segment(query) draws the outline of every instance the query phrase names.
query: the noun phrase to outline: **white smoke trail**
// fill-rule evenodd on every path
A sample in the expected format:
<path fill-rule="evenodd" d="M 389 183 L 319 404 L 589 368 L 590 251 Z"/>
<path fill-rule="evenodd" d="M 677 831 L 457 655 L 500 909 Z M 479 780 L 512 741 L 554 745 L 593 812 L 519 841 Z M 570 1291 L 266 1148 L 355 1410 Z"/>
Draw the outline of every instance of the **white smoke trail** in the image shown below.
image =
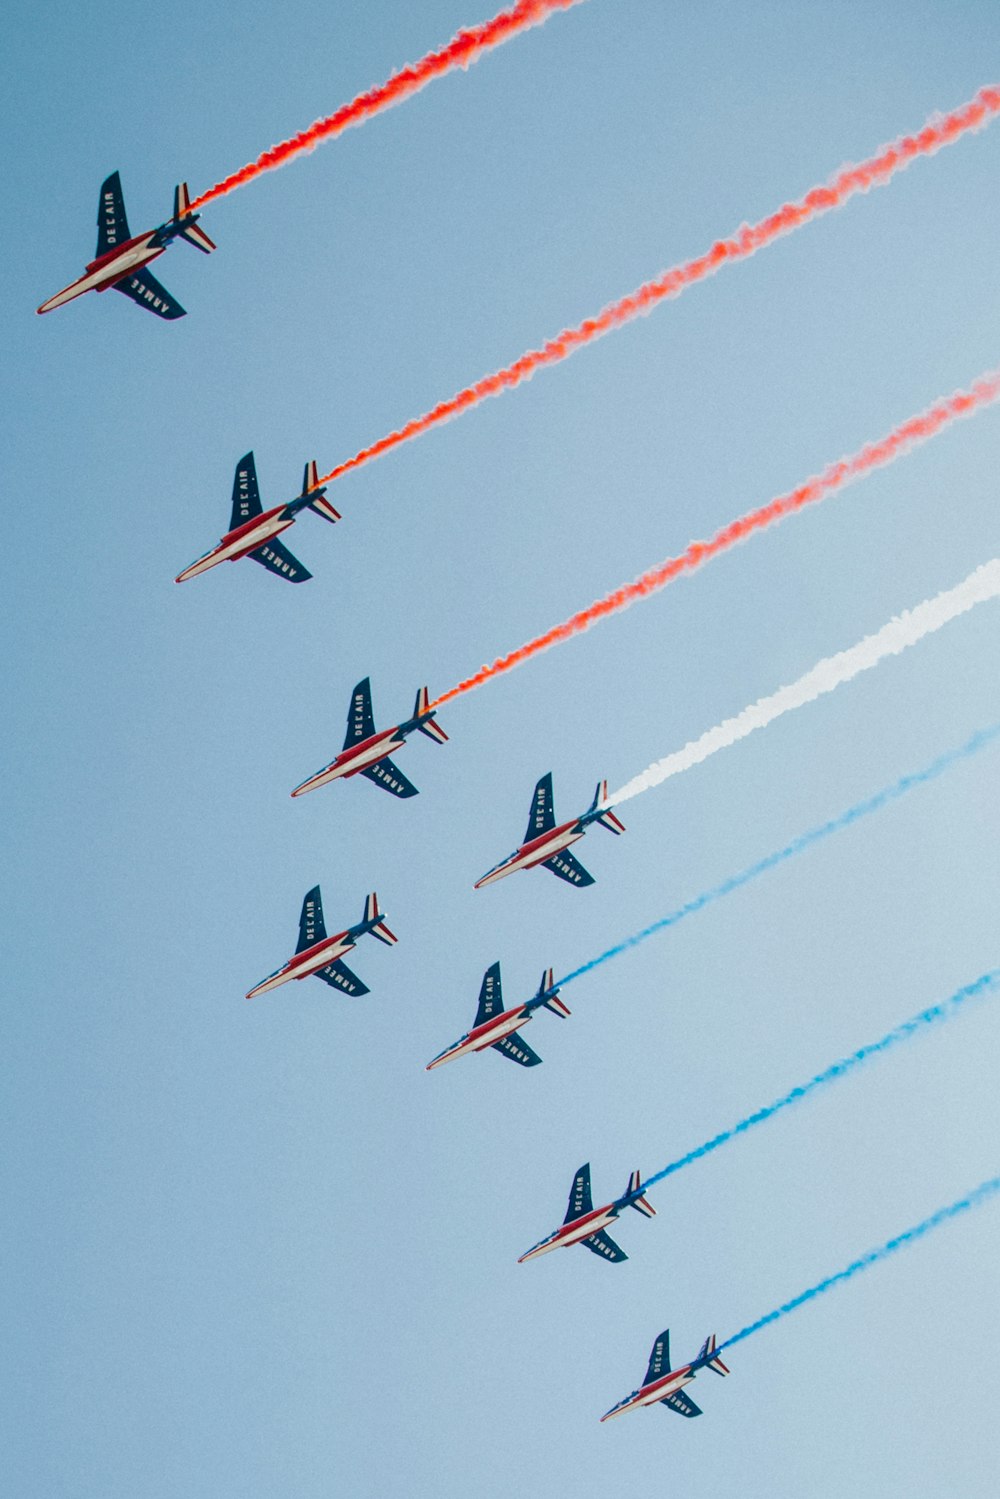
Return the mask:
<path fill-rule="evenodd" d="M 655 762 L 608 796 L 605 805 L 618 805 L 687 770 L 781 716 L 820 697 L 877 664 L 889 655 L 896 655 L 980 603 L 1000 596 L 1000 557 L 978 567 L 964 581 L 892 619 L 875 634 L 868 636 L 851 648 L 824 659 L 794 683 L 754 703 L 666 757 Z"/>

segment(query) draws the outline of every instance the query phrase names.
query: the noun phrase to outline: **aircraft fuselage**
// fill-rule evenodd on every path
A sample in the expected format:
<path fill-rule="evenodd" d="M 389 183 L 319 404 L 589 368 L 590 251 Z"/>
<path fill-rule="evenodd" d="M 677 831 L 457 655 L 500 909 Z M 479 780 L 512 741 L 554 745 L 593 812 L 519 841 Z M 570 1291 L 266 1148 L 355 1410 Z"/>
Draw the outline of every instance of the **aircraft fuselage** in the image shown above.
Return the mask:
<path fill-rule="evenodd" d="M 87 264 L 82 276 L 38 307 L 38 313 L 46 313 L 91 290 L 101 292 L 113 286 L 141 267 L 146 265 L 164 253 L 165 245 L 157 240 L 159 230 L 152 230 L 143 235 L 135 237 L 109 251 L 103 256 Z"/>
<path fill-rule="evenodd" d="M 282 504 L 252 518 L 225 535 L 216 546 L 184 570 L 174 581 L 181 582 L 200 574 L 224 561 L 236 561 L 253 551 L 294 524 L 295 514 L 289 514 L 289 505 Z"/>
<path fill-rule="evenodd" d="M 668 1373 L 642 1387 L 630 1397 L 601 1417 L 602 1421 L 613 1418 L 631 1409 L 655 1404 L 694 1381 L 695 1376 L 690 1365 Z"/>
<path fill-rule="evenodd" d="M 576 818 L 525 843 L 507 859 L 475 883 L 477 889 L 504 877 L 517 870 L 532 868 L 581 839 L 585 831 L 580 818 Z"/>
<path fill-rule="evenodd" d="M 291 958 L 281 969 L 248 991 L 247 998 L 269 991 L 293 979 L 301 979 L 311 975 L 342 957 L 356 946 L 355 938 L 358 934 L 356 930 L 348 930 L 324 939 Z"/>
<path fill-rule="evenodd" d="M 592 1210 L 591 1212 L 568 1223 L 564 1224 L 551 1235 L 519 1258 L 519 1264 L 562 1246 L 575 1244 L 606 1228 L 618 1218 L 621 1204 L 614 1202 Z"/>
<path fill-rule="evenodd" d="M 532 1014 L 521 1006 L 492 1017 L 476 1027 L 427 1065 L 426 1070 L 430 1070 L 446 1062 L 466 1054 L 486 1049 L 532 1020 Z"/>

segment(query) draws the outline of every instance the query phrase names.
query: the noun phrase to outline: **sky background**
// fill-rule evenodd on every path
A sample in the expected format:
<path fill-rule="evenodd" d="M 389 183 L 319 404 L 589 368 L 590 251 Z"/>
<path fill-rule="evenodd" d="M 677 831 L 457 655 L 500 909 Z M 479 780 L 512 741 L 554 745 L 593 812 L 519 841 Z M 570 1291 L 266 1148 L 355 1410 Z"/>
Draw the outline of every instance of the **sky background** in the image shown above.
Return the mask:
<path fill-rule="evenodd" d="M 997 554 L 997 409 L 441 713 L 450 744 L 409 743 L 399 762 L 423 794 L 402 804 L 355 780 L 291 802 L 287 792 L 340 750 L 351 687 L 370 674 L 379 727 L 488 660 L 999 363 L 1000 124 L 960 143 L 495 401 L 346 478 L 330 494 L 345 519 L 333 530 L 306 514 L 287 539 L 315 579 L 294 589 L 249 563 L 172 583 L 227 528 L 234 463 L 253 447 L 265 505 L 296 493 L 306 458 L 326 468 L 489 370 L 996 80 L 1000 17 L 992 0 L 757 4 L 590 0 L 364 126 L 205 210 L 212 259 L 173 247 L 156 270 L 190 315 L 165 325 L 119 297 L 88 297 L 42 320 L 33 311 L 92 257 L 99 183 L 119 168 L 133 233 L 164 219 L 179 176 L 196 192 L 490 11 L 471 0 L 69 6 L 13 0 L 4 51 L 3 491 L 6 499 L 4 1058 L 2 1469 L 18 1499 L 275 1499 L 737 1493 L 754 1499 L 997 1494 L 998 1207 L 987 1207 L 732 1350 L 733 1379 L 697 1383 L 700 1422 L 652 1411 L 601 1427 L 597 1417 L 640 1382 L 654 1336 L 669 1325 L 678 1362 L 1000 1170 L 995 999 L 654 1189 L 657 1220 L 620 1223 L 621 1267 L 574 1249 L 519 1267 L 516 1257 L 561 1221 L 573 1172 L 589 1158 L 598 1202 L 679 1154 L 997 963 L 997 748 L 565 989 L 570 1021 L 540 1015 L 526 1034 L 545 1064 L 524 1072 L 490 1052 L 427 1075 L 423 1065 L 471 1024 L 483 970 L 499 957 L 508 1003 L 530 996 L 547 964 L 561 972 L 1000 718 L 1000 610 L 990 603 L 894 660 L 627 806 L 622 840 L 594 830 L 579 852 L 597 883 L 581 892 L 536 871 L 474 894 L 472 882 L 521 838 L 535 779 L 554 771 L 557 815 L 586 806 L 598 777 L 621 780 Z M 243 993 L 293 952 L 302 894 L 319 881 L 330 931 L 355 920 L 376 888 L 399 946 L 363 943 L 351 960 L 372 994 L 354 1002 L 313 981 L 245 1003 Z"/>

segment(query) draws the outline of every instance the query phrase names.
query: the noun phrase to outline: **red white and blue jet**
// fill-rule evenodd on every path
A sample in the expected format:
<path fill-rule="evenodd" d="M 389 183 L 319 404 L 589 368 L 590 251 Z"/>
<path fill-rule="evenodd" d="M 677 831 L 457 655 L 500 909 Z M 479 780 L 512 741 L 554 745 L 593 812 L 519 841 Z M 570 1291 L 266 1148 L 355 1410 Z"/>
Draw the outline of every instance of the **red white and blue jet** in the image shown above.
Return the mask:
<path fill-rule="evenodd" d="M 418 794 L 418 790 L 398 769 L 389 757 L 390 753 L 402 747 L 409 733 L 419 731 L 438 743 L 447 742 L 448 736 L 435 720 L 435 710 L 429 707 L 428 689 L 424 686 L 418 690 L 412 717 L 394 727 L 375 733 L 370 681 L 366 676 L 354 689 L 347 719 L 347 732 L 342 752 L 328 765 L 294 789 L 290 795 L 297 797 L 339 778 L 347 778 L 360 774 L 398 798 L 405 799 Z"/>
<path fill-rule="evenodd" d="M 251 989 L 247 995 L 248 999 L 269 991 L 291 980 L 315 976 L 348 995 L 359 996 L 370 992 L 366 985 L 341 961 L 343 956 L 353 950 L 360 935 L 369 934 L 387 945 L 394 945 L 398 939 L 386 925 L 375 892 L 367 896 L 363 918 L 359 923 L 331 936 L 327 935 L 323 915 L 320 888 L 318 884 L 305 895 L 300 917 L 298 942 L 295 955 L 279 969 Z"/>
<path fill-rule="evenodd" d="M 517 1032 L 530 1021 L 537 1009 L 544 1008 L 563 1018 L 569 1017 L 570 1010 L 559 997 L 559 988 L 553 984 L 553 969 L 545 970 L 537 994 L 531 999 L 508 1010 L 503 1009 L 500 963 L 496 962 L 486 971 L 481 987 L 475 1026 L 432 1060 L 424 1070 L 431 1070 L 457 1057 L 491 1048 L 525 1067 L 537 1066 L 542 1060 Z"/>
<path fill-rule="evenodd" d="M 607 804 L 607 780 L 600 782 L 588 811 L 569 821 L 556 826 L 553 802 L 552 776 L 550 772 L 541 778 L 535 788 L 525 839 L 521 846 L 477 881 L 474 888 L 486 886 L 516 871 L 541 865 L 571 884 L 582 887 L 594 884 L 594 879 L 568 851 L 569 846 L 583 837 L 588 827 L 595 822 L 617 835 L 625 831 L 624 825 Z"/>
<path fill-rule="evenodd" d="M 305 464 L 302 491 L 295 499 L 262 511 L 253 452 L 251 450 L 240 460 L 236 467 L 232 496 L 231 527 L 216 546 L 182 571 L 174 581 L 181 583 L 225 561 L 235 561 L 247 556 L 277 575 L 295 583 L 310 579 L 312 575 L 277 539 L 278 535 L 292 526 L 301 510 L 308 509 L 333 524 L 342 517 L 325 497 L 325 487 L 320 485 L 316 461 Z"/>
<path fill-rule="evenodd" d="M 701 1409 L 681 1391 L 692 1382 L 701 1369 L 708 1368 L 721 1376 L 729 1375 L 730 1370 L 716 1353 L 716 1338 L 714 1334 L 706 1339 L 697 1357 L 689 1363 L 674 1370 L 670 1369 L 669 1331 L 665 1330 L 654 1343 L 645 1379 L 642 1386 L 617 1404 L 600 1418 L 603 1422 L 634 1408 L 660 1403 L 685 1417 L 695 1417 L 703 1413 Z"/>
<path fill-rule="evenodd" d="M 101 188 L 98 211 L 98 236 L 96 256 L 86 267 L 83 275 L 41 305 L 36 312 L 44 314 L 92 290 L 100 292 L 113 288 L 166 321 L 184 317 L 185 310 L 150 273 L 148 265 L 163 253 L 174 238 L 180 238 L 207 254 L 217 247 L 198 225 L 199 214 L 191 212 L 187 184 L 181 183 L 175 190 L 173 216 L 155 229 L 133 237 L 129 230 L 118 171 L 107 177 Z"/>
<path fill-rule="evenodd" d="M 639 1170 L 631 1172 L 626 1191 L 613 1201 L 595 1209 L 592 1200 L 590 1166 L 587 1162 L 577 1171 L 569 1196 L 568 1206 L 563 1225 L 520 1257 L 517 1263 L 523 1263 L 564 1245 L 582 1244 L 594 1253 L 611 1262 L 623 1262 L 629 1257 L 605 1231 L 625 1207 L 632 1207 L 646 1217 L 656 1216 L 656 1211 L 644 1196 Z"/>

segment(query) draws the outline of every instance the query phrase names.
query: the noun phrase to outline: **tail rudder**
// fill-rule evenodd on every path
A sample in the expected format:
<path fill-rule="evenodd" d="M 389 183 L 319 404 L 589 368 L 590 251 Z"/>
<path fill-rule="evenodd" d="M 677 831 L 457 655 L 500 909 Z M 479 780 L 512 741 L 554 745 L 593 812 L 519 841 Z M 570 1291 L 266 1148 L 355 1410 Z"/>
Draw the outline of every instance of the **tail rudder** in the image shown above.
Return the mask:
<path fill-rule="evenodd" d="M 551 1012 L 562 1018 L 569 1018 L 571 1012 L 566 1004 L 559 996 L 559 991 L 554 986 L 554 972 L 550 966 L 543 974 L 539 993 L 548 995 L 544 1002 L 544 1007 Z"/>
<path fill-rule="evenodd" d="M 373 937 L 387 945 L 394 945 L 398 940 L 385 923 L 378 901 L 376 892 L 372 892 L 366 899 L 364 916 L 363 920 L 366 928 Z"/>
<path fill-rule="evenodd" d="M 310 496 L 308 507 L 314 513 L 334 524 L 342 518 L 340 514 L 325 496 L 325 489 L 320 486 L 317 463 L 314 459 L 305 464 L 301 496 Z"/>
<path fill-rule="evenodd" d="M 715 1355 L 716 1341 L 716 1336 L 713 1332 L 705 1341 L 699 1354 L 699 1361 L 703 1360 L 706 1367 L 723 1377 L 728 1375 L 731 1371 L 719 1357 Z"/>
<path fill-rule="evenodd" d="M 612 808 L 603 806 L 607 802 L 608 785 L 606 778 L 598 784 L 590 811 L 600 812 L 596 819 L 599 824 L 616 835 L 619 835 L 625 831 L 625 826 L 615 813 Z"/>
<path fill-rule="evenodd" d="M 429 695 L 427 686 L 422 686 L 417 692 L 413 715 L 414 719 L 421 720 L 417 725 L 418 730 L 439 743 L 447 742 L 449 737 L 432 716 L 428 716 L 431 712 L 429 704 Z"/>
<path fill-rule="evenodd" d="M 656 1210 L 641 1193 L 637 1196 L 631 1195 L 640 1192 L 641 1182 L 641 1174 L 637 1168 L 630 1175 L 627 1192 L 632 1199 L 629 1205 L 633 1207 L 643 1215 L 647 1217 L 656 1216 Z"/>
<path fill-rule="evenodd" d="M 217 248 L 215 244 L 196 222 L 192 222 L 180 228 L 180 237 L 204 253 L 210 253 Z M 173 220 L 178 223 L 190 214 L 190 194 L 186 183 L 180 183 L 175 187 Z"/>

